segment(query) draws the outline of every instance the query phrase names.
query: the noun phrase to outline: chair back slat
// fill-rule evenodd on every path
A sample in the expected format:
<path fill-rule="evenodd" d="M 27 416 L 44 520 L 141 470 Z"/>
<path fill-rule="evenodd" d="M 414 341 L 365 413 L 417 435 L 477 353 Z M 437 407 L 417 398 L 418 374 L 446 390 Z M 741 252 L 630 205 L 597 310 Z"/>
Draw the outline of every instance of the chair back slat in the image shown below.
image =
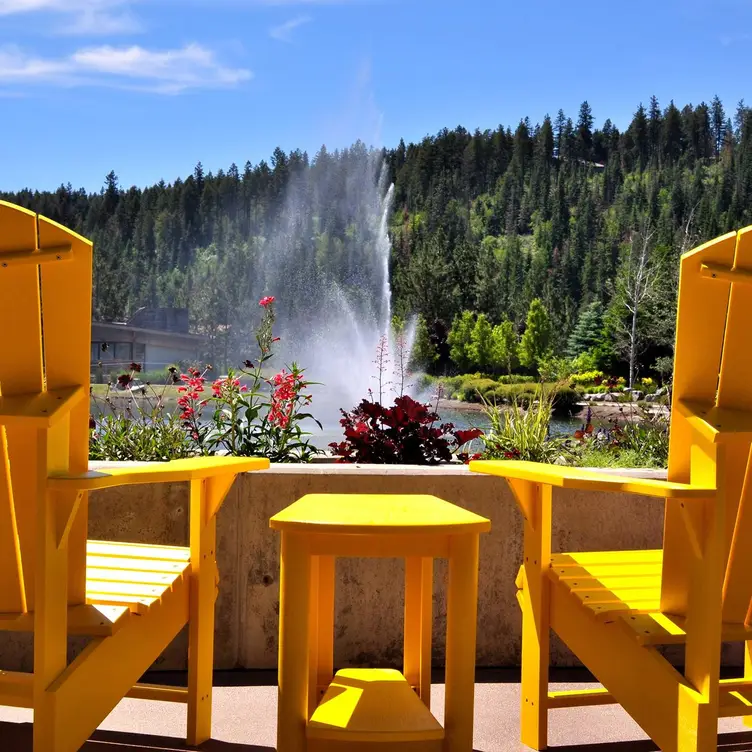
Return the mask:
<path fill-rule="evenodd" d="M 0 201 L 0 331 L 2 335 L 2 356 L 0 360 L 0 390 L 4 396 L 37 392 L 43 390 L 43 374 L 38 266 L 3 266 L 2 255 L 13 251 L 33 250 L 37 249 L 37 219 L 36 214 Z M 35 469 L 29 465 L 36 452 L 36 429 L 17 426 L 0 429 L 0 572 L 0 610 L 14 612 L 33 607 L 35 494 L 33 483 L 26 482 Z"/>
<path fill-rule="evenodd" d="M 752 411 L 752 391 L 750 380 L 752 373 L 752 287 L 748 284 L 732 283 L 730 293 L 716 403 L 718 407 L 748 411 Z M 752 227 L 748 227 L 738 233 L 733 270 L 752 272 Z"/>
<path fill-rule="evenodd" d="M 728 233 L 682 256 L 680 272 L 673 390 L 672 399 L 675 405 L 679 401 L 694 401 L 711 405 L 715 404 L 731 284 L 701 275 L 701 265 L 711 263 L 729 267 L 733 264 L 737 238 L 737 233 Z M 681 502 L 667 499 L 665 507 L 664 546 L 661 599 L 661 610 L 667 614 L 686 615 L 689 589 L 690 564 L 694 553 Z M 677 482 L 690 482 L 691 451 L 694 436 L 687 420 L 676 408 L 671 413 L 671 437 L 669 455 L 668 479 Z"/>
<path fill-rule="evenodd" d="M 727 472 L 721 481 L 727 498 L 727 534 L 729 555 L 724 586 L 724 622 L 739 623 L 745 621 L 752 599 L 752 465 L 750 461 L 750 447 L 748 443 L 734 443 L 728 447 Z M 723 354 L 720 370 L 717 403 L 718 407 L 749 412 L 752 417 L 752 389 L 750 385 L 750 374 L 752 370 L 752 286 L 732 281 L 725 333 Z M 752 227 L 739 231 L 733 270 L 752 272 Z"/>
<path fill-rule="evenodd" d="M 45 372 L 48 389 L 84 385 L 88 394 L 90 370 L 92 287 L 92 250 L 91 243 L 54 222 L 39 216 L 39 243 L 41 249 L 71 245 L 73 259 L 58 263 L 47 263 L 41 266 L 41 287 L 43 323 Z M 69 602 L 73 605 L 85 603 L 85 577 L 87 522 L 87 501 L 84 496 L 68 537 L 69 557 Z M 84 473 L 88 467 L 89 435 L 89 398 L 79 401 L 71 412 L 70 421 L 68 470 L 77 473 Z"/>

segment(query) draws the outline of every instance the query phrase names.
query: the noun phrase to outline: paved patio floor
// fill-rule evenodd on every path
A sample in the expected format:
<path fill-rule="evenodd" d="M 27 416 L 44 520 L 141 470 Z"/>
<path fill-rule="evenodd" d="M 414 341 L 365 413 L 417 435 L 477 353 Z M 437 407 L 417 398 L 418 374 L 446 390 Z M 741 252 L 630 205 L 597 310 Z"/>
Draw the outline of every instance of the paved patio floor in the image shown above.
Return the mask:
<path fill-rule="evenodd" d="M 220 672 L 215 678 L 213 728 L 213 739 L 200 747 L 205 752 L 269 752 L 275 749 L 276 707 L 276 675 L 272 672 Z M 167 752 L 184 749 L 185 705 L 125 699 L 107 718 L 92 738 L 82 749 L 86 752 Z M 615 705 L 588 708 L 555 710 L 549 713 L 550 748 L 562 752 L 652 752 L 657 749 L 622 709 Z M 502 752 L 525 749 L 519 742 L 519 672 L 512 670 L 478 671 L 476 690 L 475 747 L 476 752 Z M 0 752 L 31 752 L 31 710 L 0 707 Z M 752 752 L 752 730 L 747 730 L 739 719 L 724 719 L 721 724 L 718 749 L 727 752 Z M 571 671 L 564 674 L 554 674 L 552 689 L 570 689 L 596 687 L 583 672 Z M 433 687 L 432 710 L 441 722 L 443 713 L 443 684 L 437 682 Z M 183 677 L 153 675 L 148 680 L 170 682 Z"/>

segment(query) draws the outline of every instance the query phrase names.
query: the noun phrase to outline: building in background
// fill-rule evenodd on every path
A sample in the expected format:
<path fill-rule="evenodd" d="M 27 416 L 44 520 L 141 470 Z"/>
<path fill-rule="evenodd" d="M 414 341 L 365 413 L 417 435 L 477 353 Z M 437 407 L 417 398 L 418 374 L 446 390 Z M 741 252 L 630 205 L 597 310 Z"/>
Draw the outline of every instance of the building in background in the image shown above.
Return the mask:
<path fill-rule="evenodd" d="M 126 370 L 131 363 L 139 363 L 144 371 L 161 371 L 173 364 L 192 364 L 199 361 L 206 337 L 190 333 L 188 310 L 171 308 L 143 308 L 138 310 L 128 322 L 92 322 L 91 368 L 94 381 L 112 372 Z"/>

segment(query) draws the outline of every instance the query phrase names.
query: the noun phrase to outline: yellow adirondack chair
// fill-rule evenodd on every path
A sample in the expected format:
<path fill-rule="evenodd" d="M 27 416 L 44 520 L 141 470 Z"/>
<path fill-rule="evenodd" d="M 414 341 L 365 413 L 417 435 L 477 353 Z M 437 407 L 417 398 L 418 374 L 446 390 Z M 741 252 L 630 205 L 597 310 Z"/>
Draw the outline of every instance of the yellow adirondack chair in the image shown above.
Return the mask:
<path fill-rule="evenodd" d="M 524 560 L 517 582 L 523 615 L 522 658 L 522 742 L 541 750 L 546 747 L 548 709 L 619 702 L 664 752 L 716 750 L 718 717 L 752 716 L 752 629 L 748 626 L 752 591 L 752 392 L 750 377 L 752 370 L 752 227 L 723 236 L 684 255 L 681 262 L 668 481 L 638 479 L 526 462 L 474 461 L 470 470 L 506 477 L 524 516 Z M 552 487 L 629 492 L 666 500 L 663 550 L 551 554 Z M 554 630 L 606 689 L 594 691 L 548 692 L 549 628 Z M 745 641 L 746 659 L 743 679 L 723 680 L 719 678 L 721 642 Z M 684 674 L 673 668 L 656 648 L 670 644 L 685 645 Z"/>
<path fill-rule="evenodd" d="M 124 696 L 187 702 L 188 742 L 196 745 L 210 736 L 215 588 L 215 515 L 238 472 L 268 467 L 267 459 L 199 458 L 100 472 L 88 472 L 88 437 L 92 271 L 92 244 L 48 219 L 0 201 L 0 519 L 0 630 L 34 631 L 34 673 L 0 672 L 0 705 L 34 708 L 34 752 L 74 752 Z M 123 484 L 190 481 L 190 548 L 87 541 L 87 491 Z M 187 622 L 190 626 L 188 689 L 137 684 L 138 680 Z M 66 654 L 67 634 L 87 635 L 92 639 L 69 666 Z"/>

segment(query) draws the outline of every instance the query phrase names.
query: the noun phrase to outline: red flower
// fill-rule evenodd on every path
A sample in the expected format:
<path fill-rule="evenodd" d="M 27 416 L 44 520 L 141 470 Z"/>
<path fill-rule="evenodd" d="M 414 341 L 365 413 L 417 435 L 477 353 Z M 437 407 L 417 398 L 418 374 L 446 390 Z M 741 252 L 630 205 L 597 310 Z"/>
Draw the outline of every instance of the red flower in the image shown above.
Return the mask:
<path fill-rule="evenodd" d="M 96 422 L 93 416 L 90 416 L 89 421 L 89 429 L 92 430 L 96 428 Z"/>
<path fill-rule="evenodd" d="M 459 446 L 478 438 L 483 434 L 482 430 L 474 428 L 475 429 L 463 430 L 456 430 L 454 433 Z"/>
<path fill-rule="evenodd" d="M 131 383 L 132 379 L 131 375 L 127 373 L 122 373 L 124 374 L 119 375 L 117 380 L 119 385 L 124 388 L 128 386 Z"/>
<path fill-rule="evenodd" d="M 263 298 L 259 301 L 259 305 L 265 308 L 266 308 L 270 305 L 275 302 L 275 297 L 273 296 L 267 296 Z"/>
<path fill-rule="evenodd" d="M 129 367 L 132 372 L 141 372 L 142 368 L 140 364 L 133 362 L 132 362 Z"/>

